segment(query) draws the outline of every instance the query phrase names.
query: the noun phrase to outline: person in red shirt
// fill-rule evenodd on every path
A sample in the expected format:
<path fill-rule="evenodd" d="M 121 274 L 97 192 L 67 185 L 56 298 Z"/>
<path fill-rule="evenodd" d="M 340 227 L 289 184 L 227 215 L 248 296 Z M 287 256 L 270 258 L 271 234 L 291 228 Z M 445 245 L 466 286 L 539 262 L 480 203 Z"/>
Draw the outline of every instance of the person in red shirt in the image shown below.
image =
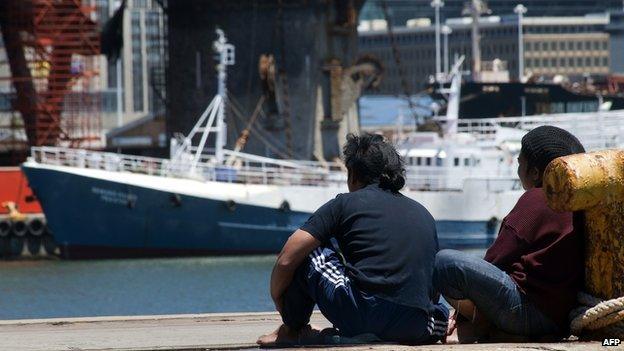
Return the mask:
<path fill-rule="evenodd" d="M 484 259 L 454 250 L 442 250 L 437 254 L 433 278 L 433 285 L 458 312 L 455 316 L 459 342 L 487 341 L 502 335 L 509 340 L 519 336 L 537 338 L 545 336 L 566 337 L 569 333 L 568 314 L 575 306 L 577 292 L 581 289 L 583 278 L 583 227 L 581 217 L 569 212 L 555 212 L 547 206 L 545 195 L 541 188 L 544 170 L 551 161 L 558 157 L 584 152 L 584 148 L 576 137 L 564 130 L 553 126 L 541 126 L 527 133 L 522 140 L 522 147 L 519 157 L 518 175 L 526 192 L 520 198 L 515 206 L 502 222 L 498 237 L 486 253 Z"/>

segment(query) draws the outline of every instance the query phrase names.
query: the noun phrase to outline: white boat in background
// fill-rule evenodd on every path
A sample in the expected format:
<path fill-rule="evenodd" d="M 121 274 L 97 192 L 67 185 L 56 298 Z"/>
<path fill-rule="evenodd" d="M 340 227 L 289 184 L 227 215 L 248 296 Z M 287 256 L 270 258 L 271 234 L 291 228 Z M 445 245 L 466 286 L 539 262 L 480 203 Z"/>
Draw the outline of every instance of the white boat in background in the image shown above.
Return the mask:
<path fill-rule="evenodd" d="M 233 64 L 232 48 L 221 31 L 219 40 L 215 45 L 220 56 L 218 93 L 187 137 L 172 143 L 170 160 L 57 147 L 34 147 L 30 159 L 22 166 L 32 188 L 41 204 L 64 258 L 162 255 L 246 253 L 277 252 L 290 234 L 304 222 L 312 212 L 339 193 L 347 191 L 345 170 L 343 164 L 297 160 L 278 160 L 225 149 L 224 104 L 228 101 L 225 87 L 227 66 Z M 519 141 L 526 131 L 541 124 L 559 125 L 578 135 L 590 150 L 624 145 L 624 111 L 597 113 L 462 121 L 453 107 L 459 100 L 460 69 L 456 64 L 452 83 L 447 93 L 450 107 L 442 122 L 444 133 L 414 133 L 397 140 L 397 147 L 406 160 L 407 182 L 402 193 L 422 203 L 436 218 L 440 247 L 484 247 L 495 239 L 497 225 L 513 206 L 522 192 L 516 173 Z"/>

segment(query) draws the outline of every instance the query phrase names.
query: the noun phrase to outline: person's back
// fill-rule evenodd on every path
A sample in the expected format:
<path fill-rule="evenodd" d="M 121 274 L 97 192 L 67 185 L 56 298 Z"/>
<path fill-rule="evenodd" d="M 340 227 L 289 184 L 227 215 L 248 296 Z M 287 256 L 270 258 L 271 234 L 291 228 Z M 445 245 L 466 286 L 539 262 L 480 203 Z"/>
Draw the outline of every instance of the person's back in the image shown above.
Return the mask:
<path fill-rule="evenodd" d="M 573 213 L 558 213 L 548 207 L 542 184 L 543 175 L 548 164 L 558 157 L 584 152 L 584 148 L 577 138 L 565 130 L 552 126 L 540 126 L 530 131 L 523 137 L 518 162 L 518 176 L 526 192 L 521 196 L 516 205 L 503 221 L 498 236 L 483 259 L 453 250 L 442 250 L 437 254 L 433 279 L 434 285 L 458 311 L 458 329 L 473 331 L 461 333 L 465 339 L 460 341 L 473 342 L 477 340 L 510 340 L 509 334 L 528 338 L 568 336 L 569 332 L 567 316 L 573 307 L 577 289 L 581 286 L 583 270 L 583 225 L 575 222 Z"/>
<path fill-rule="evenodd" d="M 348 172 L 349 193 L 339 195 L 318 209 L 301 228 L 291 236 L 280 254 L 271 278 L 271 293 L 284 324 L 276 332 L 261 337 L 257 342 L 263 346 L 287 343 L 314 334 L 308 323 L 315 303 L 341 335 L 375 334 L 381 340 L 413 344 L 435 342 L 445 333 L 448 314 L 447 308 L 440 304 L 432 289 L 432 279 L 435 257 L 438 247 L 434 220 L 424 207 L 399 193 L 405 182 L 403 163 L 396 150 L 379 135 L 365 134 L 359 137 L 349 134 L 343 151 Z M 337 242 L 338 248 L 333 247 L 332 238 Z"/>
<path fill-rule="evenodd" d="M 438 249 L 437 238 L 434 219 L 421 204 L 397 192 L 381 188 L 377 182 L 353 192 L 339 195 L 320 209 L 301 227 L 327 246 L 331 237 L 335 238 L 344 257 L 347 275 L 361 289 L 400 304 L 420 308 L 426 310 L 430 308 L 431 280 L 435 255 Z"/>
<path fill-rule="evenodd" d="M 583 236 L 582 223 L 574 223 L 574 214 L 570 212 L 555 212 L 547 206 L 545 192 L 540 188 L 533 188 L 524 193 L 514 208 L 504 220 L 497 239 L 487 251 L 484 259 L 507 273 L 521 290 L 549 317 L 557 324 L 560 330 L 567 331 L 568 325 L 568 314 L 576 305 L 577 292 L 582 288 L 583 266 Z"/>

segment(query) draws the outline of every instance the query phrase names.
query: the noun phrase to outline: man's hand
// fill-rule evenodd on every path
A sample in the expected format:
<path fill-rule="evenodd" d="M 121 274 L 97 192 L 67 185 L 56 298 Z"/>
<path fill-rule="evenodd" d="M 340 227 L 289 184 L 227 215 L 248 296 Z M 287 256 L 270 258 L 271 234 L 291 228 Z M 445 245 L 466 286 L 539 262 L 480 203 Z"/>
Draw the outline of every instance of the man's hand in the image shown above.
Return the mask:
<path fill-rule="evenodd" d="M 284 246 L 273 269 L 270 289 L 272 298 L 275 303 L 278 312 L 282 313 L 283 295 L 286 290 L 292 281 L 295 271 L 311 251 L 320 246 L 321 242 L 305 231 L 299 229 L 292 234 Z"/>

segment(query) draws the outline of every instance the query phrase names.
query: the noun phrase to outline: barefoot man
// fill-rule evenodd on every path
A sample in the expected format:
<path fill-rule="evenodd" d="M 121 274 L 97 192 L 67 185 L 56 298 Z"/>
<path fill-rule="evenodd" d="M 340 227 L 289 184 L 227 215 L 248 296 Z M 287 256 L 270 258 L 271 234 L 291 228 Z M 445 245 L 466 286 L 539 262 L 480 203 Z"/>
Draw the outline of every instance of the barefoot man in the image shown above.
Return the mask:
<path fill-rule="evenodd" d="M 270 291 L 277 310 L 281 315 L 283 323 L 275 332 L 259 338 L 258 343 L 262 346 L 288 345 L 319 342 L 319 332 L 308 325 L 315 303 L 341 336 L 351 337 L 363 334 L 373 334 L 381 340 L 409 344 L 435 343 L 445 333 L 448 310 L 438 302 L 438 297 L 432 287 L 432 274 L 438 243 L 434 220 L 427 210 L 417 202 L 402 195 L 399 191 L 405 184 L 403 162 L 396 150 L 379 135 L 364 134 L 360 136 L 349 135 L 343 150 L 345 163 L 348 170 L 348 183 L 349 193 L 341 194 L 321 207 L 290 237 L 280 253 L 272 273 Z"/>

